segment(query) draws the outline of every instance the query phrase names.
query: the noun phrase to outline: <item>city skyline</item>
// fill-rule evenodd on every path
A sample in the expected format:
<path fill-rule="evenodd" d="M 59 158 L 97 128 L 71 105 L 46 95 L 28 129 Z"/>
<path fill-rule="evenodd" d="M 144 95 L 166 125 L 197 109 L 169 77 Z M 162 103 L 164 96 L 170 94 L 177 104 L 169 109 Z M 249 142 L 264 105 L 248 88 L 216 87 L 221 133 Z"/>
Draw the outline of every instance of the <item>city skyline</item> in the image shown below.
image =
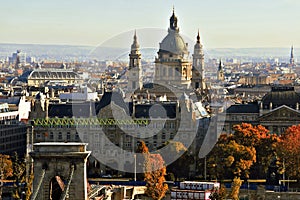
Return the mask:
<path fill-rule="evenodd" d="M 199 28 L 204 48 L 241 48 L 264 47 L 281 47 L 300 46 L 300 27 L 296 25 L 300 15 L 297 11 L 300 7 L 300 2 L 295 0 L 265 0 L 261 2 L 257 0 L 249 2 L 240 2 L 236 0 L 224 1 L 181 1 L 177 0 L 169 1 L 144 1 L 133 0 L 129 2 L 119 0 L 107 1 L 87 1 L 76 0 L 69 2 L 31 0 L 27 1 L 16 0 L 12 2 L 8 1 L 2 3 L 2 10 L 0 14 L 0 24 L 1 28 L 0 37 L 0 43 L 47 44 L 84 45 L 96 46 L 105 42 L 115 36 L 127 31 L 153 28 L 167 30 L 173 5 L 176 13 L 181 34 L 194 39 Z"/>

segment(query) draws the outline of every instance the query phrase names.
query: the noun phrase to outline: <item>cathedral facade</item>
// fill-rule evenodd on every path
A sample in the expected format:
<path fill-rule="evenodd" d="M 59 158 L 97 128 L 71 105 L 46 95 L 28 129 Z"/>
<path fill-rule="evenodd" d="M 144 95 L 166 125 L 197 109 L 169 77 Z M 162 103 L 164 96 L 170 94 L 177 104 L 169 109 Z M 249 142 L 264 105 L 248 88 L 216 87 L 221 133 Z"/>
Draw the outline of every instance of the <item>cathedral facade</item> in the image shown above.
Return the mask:
<path fill-rule="evenodd" d="M 190 61 L 188 47 L 188 43 L 185 42 L 183 38 L 180 34 L 178 24 L 178 19 L 173 8 L 173 12 L 170 18 L 170 22 L 168 30 L 168 33 L 159 44 L 159 49 L 155 58 L 155 73 L 153 82 L 159 85 L 166 85 L 177 86 L 183 89 L 194 89 L 204 91 L 206 88 L 204 77 L 204 59 L 203 46 L 200 41 L 200 37 L 199 30 L 196 39 L 196 43 L 194 46 L 194 51 L 192 55 L 192 61 Z M 140 63 L 141 55 L 139 50 L 139 46 L 137 42 L 137 38 L 135 33 L 134 37 L 134 41 L 131 47 L 131 52 L 129 56 L 130 60 L 129 65 L 129 71 L 132 70 L 133 72 L 128 72 L 128 90 L 131 91 L 133 86 L 141 89 L 141 83 L 142 77 L 137 77 L 133 78 L 132 74 L 136 75 L 141 76 L 141 67 Z"/>

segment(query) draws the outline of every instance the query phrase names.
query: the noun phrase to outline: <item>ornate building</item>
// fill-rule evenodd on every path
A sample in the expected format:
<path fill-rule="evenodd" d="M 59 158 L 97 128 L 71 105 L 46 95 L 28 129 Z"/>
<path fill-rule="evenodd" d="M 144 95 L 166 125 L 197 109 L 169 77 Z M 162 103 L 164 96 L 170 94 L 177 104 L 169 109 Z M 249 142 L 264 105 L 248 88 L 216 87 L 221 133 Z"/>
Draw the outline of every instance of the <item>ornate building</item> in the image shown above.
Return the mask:
<path fill-rule="evenodd" d="M 194 46 L 193 62 L 192 75 L 192 87 L 196 89 L 200 89 L 201 93 L 202 92 L 206 89 L 206 86 L 204 78 L 204 59 L 203 46 L 200 41 L 200 35 L 198 30 L 197 40 L 196 44 Z"/>
<path fill-rule="evenodd" d="M 146 84 L 142 86 L 141 55 L 135 32 L 129 56 L 129 68 L 127 73 L 128 81 L 128 92 L 135 91 L 129 100 L 119 91 L 105 92 L 99 101 L 93 101 L 79 102 L 71 101 L 61 104 L 53 102 L 48 103 L 36 98 L 32 108 L 31 116 L 34 121 L 34 142 L 77 142 L 81 140 L 90 144 L 88 148 L 93 149 L 92 155 L 102 155 L 104 165 L 94 164 L 89 166 L 97 166 L 98 170 L 97 174 L 103 173 L 116 174 L 115 170 L 108 169 L 105 165 L 125 171 L 130 171 L 133 167 L 133 154 L 140 139 L 144 140 L 150 151 L 166 151 L 164 159 L 166 163 L 175 161 L 170 152 L 165 146 L 168 141 L 179 141 L 185 146 L 191 148 L 196 156 L 199 149 L 199 140 L 203 140 L 208 127 L 209 116 L 202 104 L 185 93 L 193 81 L 195 87 L 204 90 L 204 58 L 199 33 L 198 34 L 193 56 L 194 76 L 192 76 L 192 64 L 188 59 L 188 52 L 187 45 L 180 35 L 174 10 L 170 22 L 168 34 L 160 44 L 158 56 L 155 60 L 155 84 Z M 191 175 L 195 175 L 196 162 L 188 171 Z M 102 131 L 104 136 L 100 137 Z"/>
<path fill-rule="evenodd" d="M 83 82 L 82 78 L 80 78 L 78 74 L 72 70 L 66 69 L 37 69 L 33 70 L 24 72 L 20 78 L 20 80 L 26 82 L 28 86 L 37 86 L 35 87 L 44 86 L 48 84 L 57 83 L 58 83 L 62 85 L 70 85 Z"/>
<path fill-rule="evenodd" d="M 282 134 L 289 126 L 300 124 L 300 112 L 299 108 L 300 102 L 300 94 L 294 91 L 294 87 L 278 87 L 272 87 L 272 90 L 263 97 L 260 102 L 256 102 L 245 104 L 239 104 L 233 105 L 227 109 L 226 114 L 226 118 L 224 126 L 224 131 L 228 133 L 232 132 L 233 125 L 243 123 L 249 123 L 255 125 L 259 124 L 265 126 L 271 133 Z"/>
<path fill-rule="evenodd" d="M 141 54 L 139 49 L 140 47 L 137 40 L 136 32 L 135 31 L 133 43 L 131 46 L 131 52 L 129 55 L 129 59 L 130 59 L 129 63 L 128 74 L 127 73 L 128 79 L 128 91 L 133 91 L 136 89 L 142 89 L 142 77 Z"/>
<path fill-rule="evenodd" d="M 167 84 L 171 85 L 184 86 L 184 88 L 188 88 L 192 85 L 195 89 L 199 88 L 204 89 L 204 57 L 201 43 L 199 34 L 198 32 L 197 41 L 194 47 L 193 62 L 192 64 L 189 59 L 188 45 L 179 33 L 178 21 L 173 8 L 173 13 L 170 19 L 170 25 L 167 36 L 164 38 L 160 44 L 158 55 L 155 59 L 155 83 L 163 85 Z"/>

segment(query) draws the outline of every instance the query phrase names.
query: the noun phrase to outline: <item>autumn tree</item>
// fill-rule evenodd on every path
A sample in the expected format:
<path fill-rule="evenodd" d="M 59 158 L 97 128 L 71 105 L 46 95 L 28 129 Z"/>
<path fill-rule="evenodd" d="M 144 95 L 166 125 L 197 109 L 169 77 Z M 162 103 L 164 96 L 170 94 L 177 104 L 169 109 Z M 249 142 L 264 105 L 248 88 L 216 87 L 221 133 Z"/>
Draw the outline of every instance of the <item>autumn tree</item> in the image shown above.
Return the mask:
<path fill-rule="evenodd" d="M 169 153 L 164 155 L 163 159 L 168 162 L 169 158 L 179 157 L 178 159 L 167 166 L 167 171 L 174 174 L 174 179 L 178 181 L 178 178 L 187 177 L 189 176 L 189 171 L 191 170 L 181 170 L 188 168 L 194 161 L 195 163 L 193 155 L 192 156 L 190 152 L 181 142 L 177 141 L 170 141 L 166 142 L 165 147 Z"/>
<path fill-rule="evenodd" d="M 230 134 L 225 134 L 221 135 L 217 143 L 208 157 L 208 163 L 210 174 L 215 174 L 215 177 L 224 178 L 231 178 L 235 177 L 233 185 L 235 187 L 232 194 L 232 198 L 235 198 L 239 192 L 239 181 L 242 177 L 248 179 L 252 172 L 252 177 L 259 178 L 265 178 L 270 165 L 276 155 L 276 149 L 279 139 L 276 134 L 270 134 L 266 128 L 260 125 L 256 126 L 245 123 L 233 126 L 234 133 Z"/>
<path fill-rule="evenodd" d="M 19 159 L 17 152 L 16 151 L 12 157 L 12 163 L 13 173 L 12 180 L 13 178 L 16 182 L 16 190 L 14 196 L 16 199 L 20 198 L 20 192 L 21 194 L 20 185 L 19 183 L 23 183 L 25 182 L 26 172 L 26 166 L 24 161 Z"/>
<path fill-rule="evenodd" d="M 209 195 L 210 200 L 225 200 L 226 198 L 227 193 L 225 185 L 221 185 L 221 187 L 220 188 L 216 187 L 214 187 L 211 191 L 210 197 Z"/>
<path fill-rule="evenodd" d="M 252 165 L 256 162 L 256 151 L 254 147 L 244 145 L 240 144 L 235 140 L 234 135 L 221 135 L 217 143 L 209 155 L 208 159 L 208 163 L 210 171 L 210 174 L 215 174 L 215 178 L 220 178 L 217 176 L 219 175 L 223 176 L 224 174 L 231 177 L 239 177 L 243 176 L 248 178 L 249 174 L 249 170 Z M 221 179 L 225 177 L 220 177 Z"/>
<path fill-rule="evenodd" d="M 242 180 L 239 177 L 235 177 L 232 183 L 232 190 L 230 196 L 232 200 L 239 200 L 239 194 L 240 188 L 242 184 Z"/>
<path fill-rule="evenodd" d="M 269 167 L 274 158 L 276 154 L 276 146 L 278 142 L 279 137 L 275 134 L 271 134 L 265 127 L 260 125 L 256 126 L 246 123 L 242 123 L 242 124 L 234 126 L 234 140 L 239 144 L 250 147 L 254 147 L 256 151 L 256 162 L 251 166 L 250 173 L 252 178 L 265 178 Z"/>
<path fill-rule="evenodd" d="M 279 139 L 278 144 L 277 153 L 281 162 L 282 162 L 284 166 L 284 170 L 287 177 L 292 178 L 299 180 L 300 180 L 300 125 L 295 125 L 290 127 L 280 136 L 280 141 Z"/>
<path fill-rule="evenodd" d="M 13 176 L 13 173 L 12 162 L 10 158 L 10 156 L 6 155 L 4 155 L 0 154 L 0 166 L 1 184 L 4 182 L 1 182 L 9 177 Z M 2 185 L 0 188 L 0 199 L 2 199 Z"/>
<path fill-rule="evenodd" d="M 147 189 L 146 188 L 145 194 L 155 200 L 159 200 L 163 198 L 168 188 L 167 184 L 165 184 L 166 166 L 165 168 L 163 157 L 159 154 L 151 154 L 148 149 L 146 145 L 142 140 L 137 148 L 137 152 L 142 154 L 144 158 L 144 180 L 146 181 L 146 185 Z"/>

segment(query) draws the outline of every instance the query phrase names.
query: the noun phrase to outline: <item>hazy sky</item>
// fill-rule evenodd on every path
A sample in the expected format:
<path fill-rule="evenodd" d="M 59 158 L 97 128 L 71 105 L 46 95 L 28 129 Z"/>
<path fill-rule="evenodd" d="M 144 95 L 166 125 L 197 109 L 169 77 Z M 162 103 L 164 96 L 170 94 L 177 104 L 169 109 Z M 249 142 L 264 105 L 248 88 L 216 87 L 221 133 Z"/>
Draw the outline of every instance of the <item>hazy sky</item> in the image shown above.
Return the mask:
<path fill-rule="evenodd" d="M 300 0 L 25 0 L 1 0 L 0 23 L 0 43 L 32 43 L 53 44 L 98 45 L 118 34 L 136 29 L 151 28 L 158 28 L 167 30 L 172 9 L 174 4 L 181 33 L 194 39 L 199 27 L 205 48 L 240 47 L 290 47 L 293 43 L 295 47 L 300 47 Z"/>

